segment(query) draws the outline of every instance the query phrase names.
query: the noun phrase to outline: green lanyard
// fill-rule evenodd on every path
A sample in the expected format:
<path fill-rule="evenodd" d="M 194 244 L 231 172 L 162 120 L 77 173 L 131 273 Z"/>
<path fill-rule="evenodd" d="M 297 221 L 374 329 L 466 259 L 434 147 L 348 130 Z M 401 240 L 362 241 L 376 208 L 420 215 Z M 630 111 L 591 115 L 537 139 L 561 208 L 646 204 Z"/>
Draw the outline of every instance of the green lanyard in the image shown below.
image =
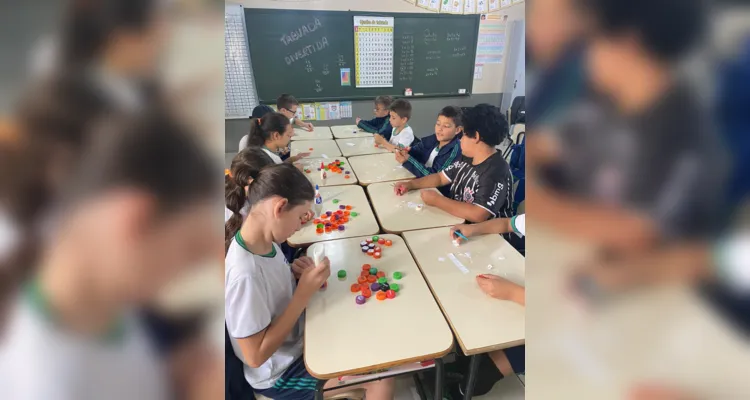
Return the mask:
<path fill-rule="evenodd" d="M 243 249 L 252 254 L 254 254 L 248 248 L 245 242 L 240 233 L 240 231 L 238 231 L 235 235 L 235 240 Z M 276 247 L 272 245 L 272 249 L 270 253 L 263 255 L 259 255 L 262 257 L 269 258 L 273 258 L 275 257 L 277 253 L 276 251 Z"/>
<path fill-rule="evenodd" d="M 42 291 L 38 281 L 37 280 L 33 280 L 26 285 L 23 292 L 26 299 L 36 311 L 40 313 L 44 318 L 52 322 L 55 322 L 53 311 L 46 296 Z M 101 336 L 102 341 L 112 343 L 119 343 L 124 339 L 125 329 L 124 321 L 120 319 L 113 323 L 106 333 Z"/>

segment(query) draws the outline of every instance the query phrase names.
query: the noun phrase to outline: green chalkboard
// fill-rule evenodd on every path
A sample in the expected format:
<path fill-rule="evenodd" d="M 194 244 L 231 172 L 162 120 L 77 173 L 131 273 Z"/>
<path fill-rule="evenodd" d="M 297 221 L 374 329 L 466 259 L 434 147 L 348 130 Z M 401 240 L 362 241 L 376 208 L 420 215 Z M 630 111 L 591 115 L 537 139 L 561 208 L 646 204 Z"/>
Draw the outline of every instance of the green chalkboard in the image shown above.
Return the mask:
<path fill-rule="evenodd" d="M 251 59 L 259 100 L 264 103 L 273 103 L 280 93 L 291 93 L 302 102 L 371 99 L 378 95 L 403 96 L 406 88 L 411 88 L 416 97 L 471 95 L 479 21 L 479 15 L 461 15 L 409 13 L 374 13 L 362 12 L 253 9 L 245 8 L 245 16 Z M 354 16 L 394 17 L 393 64 L 393 87 L 381 88 L 357 88 L 356 83 L 354 44 Z M 341 85 L 341 69 L 350 70 L 350 86 Z"/>

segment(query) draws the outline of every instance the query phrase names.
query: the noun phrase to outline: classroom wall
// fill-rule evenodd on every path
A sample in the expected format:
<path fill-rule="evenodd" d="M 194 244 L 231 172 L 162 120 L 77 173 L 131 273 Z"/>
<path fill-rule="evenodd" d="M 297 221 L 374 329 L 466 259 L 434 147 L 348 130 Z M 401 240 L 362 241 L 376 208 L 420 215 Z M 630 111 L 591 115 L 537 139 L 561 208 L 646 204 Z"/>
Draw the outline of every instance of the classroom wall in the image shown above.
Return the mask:
<path fill-rule="evenodd" d="M 471 106 L 482 103 L 488 103 L 500 106 L 503 96 L 510 96 L 513 87 L 506 88 L 504 82 L 506 62 L 499 64 L 485 64 L 482 79 L 473 81 L 473 94 L 469 97 L 410 99 L 413 108 L 411 125 L 419 138 L 434 133 L 433 128 L 439 110 L 446 105 Z M 428 11 L 417 7 L 402 0 L 382 0 L 371 2 L 359 2 L 348 0 L 289 0 L 285 1 L 271 0 L 237 0 L 233 2 L 249 8 L 300 9 L 311 10 L 344 11 L 360 9 L 372 12 L 408 12 L 419 13 Z M 244 119 L 226 119 L 225 124 L 225 145 L 227 153 L 237 152 L 239 140 L 248 132 L 248 121 Z M 373 105 L 371 101 L 353 101 L 353 117 L 372 118 Z M 508 21 L 525 19 L 525 3 L 520 3 L 499 11 L 500 15 L 508 15 Z M 354 124 L 354 118 L 329 121 L 313 121 L 313 124 L 323 126 Z M 506 42 L 510 44 L 510 37 L 506 37 Z M 364 5 L 355 8 L 356 3 Z"/>

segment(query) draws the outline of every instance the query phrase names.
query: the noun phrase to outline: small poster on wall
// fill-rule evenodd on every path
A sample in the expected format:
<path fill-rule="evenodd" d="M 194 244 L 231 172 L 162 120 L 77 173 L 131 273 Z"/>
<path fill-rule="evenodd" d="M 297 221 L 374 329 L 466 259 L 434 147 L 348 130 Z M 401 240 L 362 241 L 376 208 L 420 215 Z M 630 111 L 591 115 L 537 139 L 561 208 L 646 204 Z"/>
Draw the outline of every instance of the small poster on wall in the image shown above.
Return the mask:
<path fill-rule="evenodd" d="M 498 11 L 500 8 L 500 3 L 499 5 L 500 0 L 489 0 L 489 11 L 491 12 Z"/>
<path fill-rule="evenodd" d="M 417 0 L 416 4 L 417 6 L 422 8 L 427 9 L 429 8 L 429 4 L 430 0 Z"/>
<path fill-rule="evenodd" d="M 393 87 L 393 65 L 394 17 L 358 16 L 353 16 L 354 28 L 356 87 Z"/>
<path fill-rule="evenodd" d="M 476 12 L 476 5 L 475 0 L 465 0 L 463 13 L 466 14 L 475 14 Z"/>
<path fill-rule="evenodd" d="M 477 0 L 476 12 L 480 14 L 484 14 L 489 12 L 488 4 L 488 0 Z"/>
<path fill-rule="evenodd" d="M 439 11 L 440 7 L 440 0 L 429 0 L 427 8 L 432 11 Z"/>

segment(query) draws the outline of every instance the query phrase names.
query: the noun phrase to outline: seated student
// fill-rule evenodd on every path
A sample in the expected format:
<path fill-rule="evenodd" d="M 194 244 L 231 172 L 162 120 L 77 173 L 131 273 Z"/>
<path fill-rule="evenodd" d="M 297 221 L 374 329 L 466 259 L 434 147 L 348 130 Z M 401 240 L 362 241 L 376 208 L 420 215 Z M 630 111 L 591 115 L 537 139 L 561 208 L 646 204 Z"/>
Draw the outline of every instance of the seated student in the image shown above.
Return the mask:
<path fill-rule="evenodd" d="M 207 231 L 215 222 L 215 210 L 212 199 L 218 188 L 214 183 L 215 169 L 211 158 L 188 130 L 171 117 L 149 111 L 149 115 L 110 119 L 105 127 L 92 127 L 90 151 L 79 158 L 77 168 L 64 180 L 69 191 L 55 225 L 41 245 L 44 256 L 30 280 L 11 304 L 11 311 L 3 327 L 3 340 L 0 344 L 0 399 L 162 399 L 171 397 L 166 367 L 160 359 L 137 310 L 153 302 L 168 284 L 214 256 L 216 241 Z M 45 377 L 42 384 L 36 377 Z"/>
<path fill-rule="evenodd" d="M 450 197 L 445 197 L 434 191 L 421 191 L 422 201 L 427 205 L 437 207 L 453 215 L 471 222 L 480 222 L 495 218 L 508 218 L 512 216 L 512 177 L 508 164 L 495 148 L 508 134 L 508 125 L 499 108 L 488 104 L 480 104 L 465 111 L 463 115 L 464 127 L 460 143 L 463 157 L 440 172 L 409 181 L 395 183 L 395 193 L 401 196 L 410 190 L 434 188 L 450 185 Z"/>
<path fill-rule="evenodd" d="M 446 106 L 440 112 L 435 127 L 435 134 L 425 138 L 409 149 L 400 150 L 396 152 L 396 160 L 417 177 L 421 177 L 438 172 L 446 168 L 461 157 L 460 137 L 456 136 L 462 131 L 462 111 L 456 106 Z M 440 187 L 440 192 L 449 197 L 450 193 L 448 186 Z"/>
<path fill-rule="evenodd" d="M 393 102 L 390 107 L 390 125 L 393 127 L 390 139 L 386 139 L 385 137 L 378 134 L 375 135 L 375 143 L 390 151 L 411 146 L 415 138 L 412 128 L 408 126 L 408 121 L 410 120 L 412 108 L 410 103 L 406 100 L 402 99 L 398 99 Z"/>
<path fill-rule="evenodd" d="M 520 236 L 525 236 L 525 213 L 511 218 L 499 218 L 471 225 L 467 224 L 456 225 L 449 230 L 452 239 L 462 239 L 456 234 L 457 230 L 466 238 L 487 234 L 503 234 L 514 233 Z M 483 274 L 476 277 L 477 282 L 483 292 L 492 297 L 501 300 L 512 301 L 525 306 L 525 288 L 499 276 L 490 274 Z M 524 345 L 488 353 L 502 375 L 507 376 L 512 374 L 525 372 L 525 347 Z"/>
<path fill-rule="evenodd" d="M 262 168 L 275 164 L 268 154 L 259 147 L 247 147 L 238 153 L 233 159 L 230 167 L 225 175 L 225 197 L 226 201 L 225 214 L 225 225 L 233 216 L 237 216 L 237 220 L 233 223 L 238 228 L 246 216 L 248 207 L 245 200 L 247 185 L 255 179 Z"/>
<path fill-rule="evenodd" d="M 258 105 L 253 109 L 251 117 L 251 124 L 256 119 L 261 118 L 267 114 L 275 112 L 272 108 L 266 105 Z M 249 133 L 248 135 L 243 136 L 239 143 L 239 147 L 238 152 L 240 152 L 248 146 Z"/>
<path fill-rule="evenodd" d="M 274 165 L 261 170 L 258 176 L 248 187 L 249 212 L 246 220 L 236 232 L 226 231 L 225 286 L 225 311 L 226 325 L 234 353 L 244 364 L 244 375 L 250 385 L 259 394 L 272 399 L 313 399 L 319 381 L 306 370 L 302 355 L 304 327 L 300 318 L 311 298 L 330 276 L 330 261 L 325 257 L 317 266 L 309 257 L 301 257 L 289 266 L 275 243 L 284 242 L 300 227 L 300 218 L 310 210 L 314 195 L 313 186 L 302 172 L 290 165 Z M 366 388 L 368 400 L 393 399 L 394 379 L 387 379 L 361 385 Z M 326 387 L 335 386 L 335 380 L 326 383 Z M 296 285 L 294 277 L 300 279 Z"/>
<path fill-rule="evenodd" d="M 299 107 L 299 102 L 291 95 L 287 94 L 283 94 L 277 98 L 277 103 L 276 103 L 278 112 L 289 118 L 289 122 L 307 131 L 313 131 L 314 127 L 311 123 L 302 121 L 295 116 Z"/>
<path fill-rule="evenodd" d="M 292 126 L 288 119 L 281 113 L 269 113 L 265 117 L 252 120 L 251 125 L 251 129 L 248 140 L 248 146 L 254 146 L 261 147 L 276 164 L 280 164 L 284 162 L 278 154 L 289 146 L 293 132 Z M 294 163 L 305 157 L 309 156 L 310 153 L 301 153 L 297 155 L 289 157 L 286 162 Z"/>
<path fill-rule="evenodd" d="M 379 134 L 387 140 L 390 140 L 392 132 L 392 127 L 390 124 L 390 105 L 392 104 L 393 100 L 391 96 L 379 96 L 375 99 L 374 104 L 375 108 L 373 110 L 375 118 L 367 121 L 357 118 L 356 123 L 359 128 L 367 132 Z"/>

